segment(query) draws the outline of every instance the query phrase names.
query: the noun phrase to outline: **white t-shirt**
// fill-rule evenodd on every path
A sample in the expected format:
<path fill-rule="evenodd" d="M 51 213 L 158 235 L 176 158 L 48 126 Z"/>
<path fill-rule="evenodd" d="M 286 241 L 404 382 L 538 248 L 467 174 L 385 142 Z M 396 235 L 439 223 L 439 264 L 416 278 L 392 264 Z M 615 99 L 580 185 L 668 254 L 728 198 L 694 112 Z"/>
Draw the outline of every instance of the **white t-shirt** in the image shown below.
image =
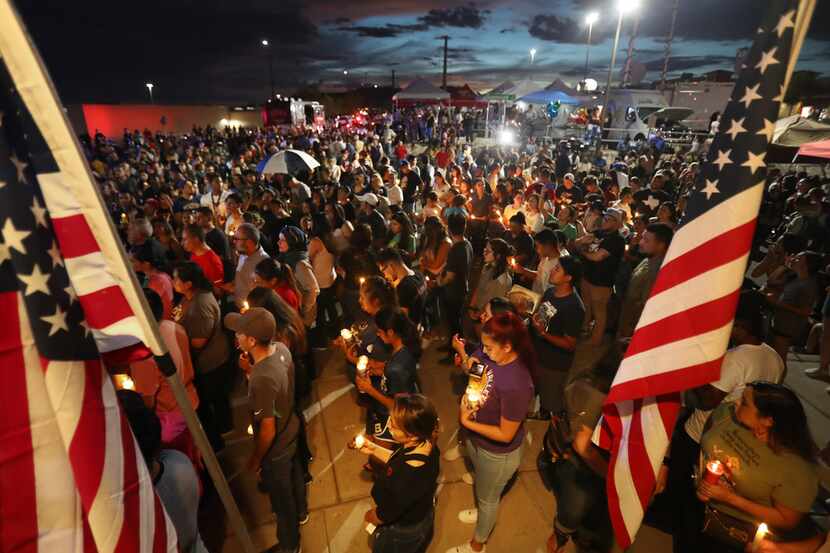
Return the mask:
<path fill-rule="evenodd" d="M 390 205 L 399 205 L 403 203 L 403 192 L 401 188 L 398 184 L 394 184 L 388 188 L 387 195 L 388 200 Z"/>
<path fill-rule="evenodd" d="M 742 394 L 746 384 L 760 380 L 778 383 L 782 378 L 784 366 L 780 356 L 775 350 L 766 344 L 759 345 L 741 345 L 726 351 L 721 370 L 721 378 L 710 385 L 728 394 L 723 401 L 728 402 L 736 401 Z M 685 427 L 686 432 L 694 441 L 699 443 L 704 426 L 711 412 L 697 409 L 687 421 Z"/>
<path fill-rule="evenodd" d="M 537 268 L 537 276 L 533 283 L 533 291 L 541 295 L 549 288 L 553 285 L 550 282 L 550 275 L 553 270 L 559 263 L 559 257 L 545 257 L 540 262 Z"/>

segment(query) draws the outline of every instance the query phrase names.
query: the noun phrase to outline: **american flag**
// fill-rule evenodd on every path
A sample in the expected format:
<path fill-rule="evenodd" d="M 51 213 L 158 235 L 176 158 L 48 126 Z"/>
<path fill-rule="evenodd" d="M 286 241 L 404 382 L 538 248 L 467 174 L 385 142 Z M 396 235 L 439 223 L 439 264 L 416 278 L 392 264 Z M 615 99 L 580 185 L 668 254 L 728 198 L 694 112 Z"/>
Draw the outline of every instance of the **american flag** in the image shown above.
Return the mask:
<path fill-rule="evenodd" d="M 0 262 L 0 365 L 4 379 L 0 391 L 0 551 L 31 552 L 174 552 L 177 546 L 174 530 L 153 487 L 152 480 L 100 360 L 95 338 L 141 340 L 158 347 L 153 333 L 147 334 L 131 307 L 138 298 L 136 289 L 119 275 L 130 274 L 122 259 L 120 268 L 114 265 L 115 255 L 122 256 L 110 227 L 93 219 L 107 218 L 49 81 L 17 15 L 7 0 L 0 1 Z"/>
<path fill-rule="evenodd" d="M 717 380 L 730 335 L 740 288 L 743 280 L 766 178 L 765 157 L 783 95 L 783 82 L 790 55 L 797 1 L 778 0 L 768 3 L 769 12 L 758 32 L 720 123 L 720 131 L 714 139 L 698 183 L 689 200 L 685 217 L 676 233 L 604 405 L 603 417 L 594 435 L 598 444 L 611 453 L 607 482 L 609 510 L 618 543 L 624 548 L 631 544 L 641 524 L 645 510 L 654 491 L 656 477 L 670 441 L 680 403 L 680 392 Z"/>

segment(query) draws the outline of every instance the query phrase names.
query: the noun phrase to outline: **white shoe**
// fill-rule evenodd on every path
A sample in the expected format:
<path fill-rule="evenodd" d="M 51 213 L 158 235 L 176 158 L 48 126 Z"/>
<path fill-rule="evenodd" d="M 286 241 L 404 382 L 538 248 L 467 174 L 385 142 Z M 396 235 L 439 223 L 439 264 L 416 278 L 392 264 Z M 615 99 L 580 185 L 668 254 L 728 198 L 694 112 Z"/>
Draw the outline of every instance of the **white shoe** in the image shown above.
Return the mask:
<path fill-rule="evenodd" d="M 476 551 L 472 549 L 470 542 L 465 542 L 464 544 L 457 546 L 451 548 L 446 551 L 446 553 L 484 553 L 486 550 L 486 545 L 483 546 L 480 552 L 476 552 Z"/>
<path fill-rule="evenodd" d="M 469 472 L 464 472 L 466 473 L 463 473 L 461 478 L 463 482 L 469 485 L 474 485 L 474 479 L 473 475 Z"/>
<path fill-rule="evenodd" d="M 450 462 L 458 460 L 461 456 L 460 448 L 459 445 L 455 445 L 455 446 L 449 449 L 445 452 L 443 456 L 445 460 Z"/>
<path fill-rule="evenodd" d="M 466 524 L 475 524 L 477 521 L 477 509 L 467 509 L 459 512 L 458 517 L 459 521 Z"/>

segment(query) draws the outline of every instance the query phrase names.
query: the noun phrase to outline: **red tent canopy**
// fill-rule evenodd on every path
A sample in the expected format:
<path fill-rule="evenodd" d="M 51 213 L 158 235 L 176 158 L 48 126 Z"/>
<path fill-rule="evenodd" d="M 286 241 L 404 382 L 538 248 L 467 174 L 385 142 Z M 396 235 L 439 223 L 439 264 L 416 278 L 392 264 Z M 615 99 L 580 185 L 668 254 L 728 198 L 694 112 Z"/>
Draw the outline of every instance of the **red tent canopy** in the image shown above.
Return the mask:
<path fill-rule="evenodd" d="M 805 143 L 800 146 L 798 150 L 797 156 L 812 157 L 830 159 L 830 139 L 824 140 L 815 142 Z"/>
<path fill-rule="evenodd" d="M 487 101 L 481 98 L 467 83 L 462 86 L 447 86 L 446 89 L 451 95 L 450 100 L 451 105 L 459 107 L 464 107 L 485 108 L 487 105 Z"/>

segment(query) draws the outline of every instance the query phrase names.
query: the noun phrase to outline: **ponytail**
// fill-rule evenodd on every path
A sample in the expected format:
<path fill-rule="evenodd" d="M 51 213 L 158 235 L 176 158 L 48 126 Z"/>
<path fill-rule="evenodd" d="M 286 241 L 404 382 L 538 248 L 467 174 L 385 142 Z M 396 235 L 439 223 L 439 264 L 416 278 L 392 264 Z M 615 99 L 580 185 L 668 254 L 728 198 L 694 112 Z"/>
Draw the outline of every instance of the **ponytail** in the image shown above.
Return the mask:
<path fill-rule="evenodd" d="M 403 343 L 417 360 L 422 354 L 420 336 L 415 325 L 406 314 L 396 308 L 391 308 L 387 307 L 382 309 L 376 314 L 375 319 L 377 326 L 382 330 L 387 331 L 392 330 L 400 337 Z"/>

